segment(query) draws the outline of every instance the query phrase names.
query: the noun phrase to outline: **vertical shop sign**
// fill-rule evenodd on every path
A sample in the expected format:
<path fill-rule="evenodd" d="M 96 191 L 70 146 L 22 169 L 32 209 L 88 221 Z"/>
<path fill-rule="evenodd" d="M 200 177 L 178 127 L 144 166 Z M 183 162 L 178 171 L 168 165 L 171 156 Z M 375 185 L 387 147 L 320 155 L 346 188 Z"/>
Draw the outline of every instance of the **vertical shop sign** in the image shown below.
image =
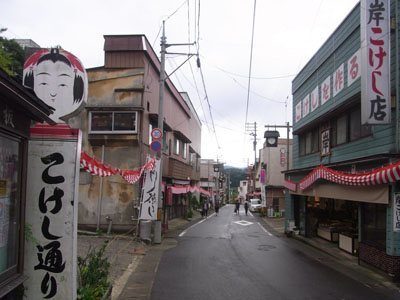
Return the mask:
<path fill-rule="evenodd" d="M 333 95 L 334 97 L 343 90 L 344 86 L 344 64 L 341 64 L 337 69 L 333 75 Z"/>
<path fill-rule="evenodd" d="M 330 154 L 330 130 L 328 129 L 324 129 L 326 130 L 321 131 L 321 156 L 325 156 Z"/>
<path fill-rule="evenodd" d="M 330 93 L 331 87 L 330 80 L 330 76 L 329 76 L 322 82 L 321 87 L 321 106 L 325 104 L 331 97 L 331 91 Z"/>
<path fill-rule="evenodd" d="M 157 185 L 158 181 L 158 176 L 160 176 L 160 160 L 156 160 L 154 169 L 150 170 L 146 170 L 144 177 L 144 182 L 141 194 L 140 209 L 140 215 L 139 219 L 144 220 L 157 220 L 158 200 L 159 186 Z"/>
<path fill-rule="evenodd" d="M 296 106 L 295 109 L 295 121 L 296 123 L 300 121 L 302 117 L 302 113 L 301 111 L 302 107 L 302 103 L 303 102 L 299 101 Z"/>
<path fill-rule="evenodd" d="M 77 229 L 77 211 L 78 207 L 77 190 L 79 182 L 79 171 L 80 135 L 79 131 L 75 130 L 76 136 L 66 136 L 64 140 L 45 140 L 41 138 L 37 138 L 32 133 L 32 139 L 29 143 L 27 185 L 27 204 L 26 223 L 32 230 L 33 238 L 26 241 L 25 254 L 25 272 L 29 278 L 26 283 L 26 295 L 28 299 L 76 299 Z"/>
<path fill-rule="evenodd" d="M 310 111 L 310 95 L 308 95 L 303 99 L 302 104 L 303 105 L 302 112 L 302 116 L 304 117 L 308 115 Z"/>
<path fill-rule="evenodd" d="M 361 75 L 360 54 L 361 53 L 359 49 L 348 61 L 347 64 L 347 85 L 348 87 L 354 83 Z"/>
<path fill-rule="evenodd" d="M 386 0 L 362 0 L 360 5 L 361 9 L 361 56 L 362 60 L 361 65 L 363 66 L 361 80 L 361 111 L 362 109 L 361 120 L 361 124 L 386 124 L 390 123 L 391 108 L 390 89 L 390 14 L 390 1 Z"/>
<path fill-rule="evenodd" d="M 318 85 L 311 93 L 310 95 L 311 99 L 311 112 L 315 111 L 318 107 L 319 106 L 319 102 Z"/>
<path fill-rule="evenodd" d="M 394 197 L 393 212 L 393 231 L 396 232 L 400 232 L 400 193 L 394 193 Z"/>

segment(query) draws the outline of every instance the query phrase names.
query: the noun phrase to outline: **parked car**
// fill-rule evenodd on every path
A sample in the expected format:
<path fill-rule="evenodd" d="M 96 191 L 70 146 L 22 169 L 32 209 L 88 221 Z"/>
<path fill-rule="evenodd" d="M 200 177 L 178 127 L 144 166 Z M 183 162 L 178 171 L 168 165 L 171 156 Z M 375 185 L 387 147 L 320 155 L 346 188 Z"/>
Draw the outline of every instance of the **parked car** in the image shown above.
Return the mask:
<path fill-rule="evenodd" d="M 250 210 L 252 212 L 259 212 L 261 209 L 261 200 L 259 199 L 250 199 L 249 211 Z"/>

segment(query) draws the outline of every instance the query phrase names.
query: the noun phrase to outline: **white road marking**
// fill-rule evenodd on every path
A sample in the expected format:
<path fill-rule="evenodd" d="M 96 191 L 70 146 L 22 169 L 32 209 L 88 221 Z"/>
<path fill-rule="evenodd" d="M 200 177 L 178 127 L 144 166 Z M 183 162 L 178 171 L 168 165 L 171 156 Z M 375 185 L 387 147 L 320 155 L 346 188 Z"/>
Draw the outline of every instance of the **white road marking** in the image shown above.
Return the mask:
<path fill-rule="evenodd" d="M 253 217 L 253 215 L 249 210 L 248 213 L 251 214 L 249 215 Z"/>
<path fill-rule="evenodd" d="M 240 220 L 242 221 L 238 221 L 234 222 L 234 223 L 244 226 L 252 225 L 254 223 L 243 220 Z"/>
<path fill-rule="evenodd" d="M 208 218 L 214 215 L 215 213 L 211 215 L 205 219 L 203 219 L 200 221 L 192 225 L 183 231 L 179 234 L 179 237 L 181 237 L 187 233 L 187 231 L 195 226 L 196 226 L 207 220 L 207 218 Z"/>
<path fill-rule="evenodd" d="M 270 236 L 274 236 L 267 230 L 258 222 L 257 224 L 261 227 L 262 230 Z"/>
<path fill-rule="evenodd" d="M 139 264 L 140 260 L 141 262 L 142 257 L 135 255 L 132 260 L 132 261 L 127 267 L 127 268 L 121 276 L 117 279 L 115 281 L 113 284 L 112 292 L 111 297 L 112 300 L 118 299 L 129 278 L 129 277 L 136 269 Z"/>

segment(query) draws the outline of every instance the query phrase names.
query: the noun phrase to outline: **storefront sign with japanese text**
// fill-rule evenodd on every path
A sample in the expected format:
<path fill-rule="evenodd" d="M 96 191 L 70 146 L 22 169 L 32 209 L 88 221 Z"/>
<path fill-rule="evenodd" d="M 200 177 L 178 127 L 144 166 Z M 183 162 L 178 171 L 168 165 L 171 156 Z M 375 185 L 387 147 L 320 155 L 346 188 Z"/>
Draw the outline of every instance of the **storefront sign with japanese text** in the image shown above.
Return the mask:
<path fill-rule="evenodd" d="M 304 117 L 308 115 L 310 111 L 310 96 L 308 95 L 303 99 L 302 104 L 303 105 L 302 112 L 302 117 Z"/>
<path fill-rule="evenodd" d="M 349 86 L 353 84 L 361 75 L 361 64 L 360 66 L 361 58 L 361 53 L 359 49 L 348 61 L 347 64 L 347 86 Z"/>
<path fill-rule="evenodd" d="M 319 102 L 318 85 L 311 93 L 310 95 L 311 99 L 311 112 L 315 111 L 318 107 L 319 106 Z"/>
<path fill-rule="evenodd" d="M 321 156 L 325 156 L 330 154 L 330 130 L 328 129 L 324 129 L 326 130 L 321 131 Z"/>
<path fill-rule="evenodd" d="M 361 9 L 361 63 L 362 67 L 361 96 L 361 124 L 386 124 L 390 123 L 391 108 L 390 89 L 390 1 L 386 0 L 362 0 L 360 5 Z"/>
<path fill-rule="evenodd" d="M 400 193 L 396 193 L 394 194 L 393 213 L 393 231 L 396 232 L 400 232 Z"/>
<path fill-rule="evenodd" d="M 77 263 L 77 215 L 78 203 L 77 190 L 79 182 L 79 167 L 80 137 L 76 140 L 46 140 L 33 138 L 29 143 L 27 184 L 26 225 L 31 229 L 32 237 L 26 239 L 24 273 L 30 278 L 23 284 L 26 288 L 25 293 L 27 299 L 76 299 L 77 281 L 76 273 Z"/>
<path fill-rule="evenodd" d="M 342 91 L 344 87 L 344 64 L 341 64 L 336 70 L 333 75 L 333 97 L 335 97 L 338 93 Z"/>
<path fill-rule="evenodd" d="M 157 218 L 158 203 L 159 195 L 159 180 L 158 176 L 160 176 L 160 160 L 156 160 L 154 169 L 146 171 L 144 176 L 144 182 L 141 195 L 140 208 L 140 215 L 139 219 L 144 220 L 156 220 Z"/>
<path fill-rule="evenodd" d="M 302 116 L 302 102 L 300 102 L 302 101 L 298 102 L 295 108 L 295 123 L 299 122 L 301 120 Z"/>

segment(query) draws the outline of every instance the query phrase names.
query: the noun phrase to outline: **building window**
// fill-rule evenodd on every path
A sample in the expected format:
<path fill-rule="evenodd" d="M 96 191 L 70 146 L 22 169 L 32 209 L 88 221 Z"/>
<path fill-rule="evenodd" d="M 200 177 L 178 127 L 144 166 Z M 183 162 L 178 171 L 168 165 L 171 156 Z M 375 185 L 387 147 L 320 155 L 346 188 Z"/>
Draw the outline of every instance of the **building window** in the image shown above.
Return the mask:
<path fill-rule="evenodd" d="M 351 112 L 350 115 L 350 124 L 349 128 L 350 134 L 349 133 L 350 141 L 354 141 L 367 136 L 371 135 L 372 131 L 371 130 L 371 126 L 367 125 L 361 125 L 361 108 L 357 108 L 357 109 Z"/>
<path fill-rule="evenodd" d="M 309 155 L 307 154 L 315 153 L 319 151 L 320 147 L 319 143 L 320 139 L 319 135 L 320 135 L 319 131 L 319 127 L 317 127 L 312 130 L 305 133 L 299 136 L 299 146 L 300 156 Z"/>
<path fill-rule="evenodd" d="M 174 148 L 174 154 L 179 155 L 180 153 L 180 141 L 179 139 L 175 137 Z"/>
<path fill-rule="evenodd" d="M 182 154 L 184 159 L 188 158 L 187 157 L 187 144 L 186 143 L 182 143 L 183 147 L 183 149 Z"/>
<path fill-rule="evenodd" d="M 21 198 L 20 193 L 21 163 L 20 159 L 21 141 L 0 135 L 0 208 L 2 217 L 0 220 L 0 227 L 2 230 L 2 241 L 0 245 L 0 283 L 8 279 L 13 274 L 18 273 L 18 256 L 21 250 L 19 241 L 22 233 L 20 216 Z"/>
<path fill-rule="evenodd" d="M 386 249 L 386 205 L 382 204 L 365 203 L 362 208 L 362 242 L 374 246 L 383 250 Z"/>
<path fill-rule="evenodd" d="M 348 119 L 347 115 L 344 115 L 336 119 L 336 145 L 338 145 L 343 144 L 347 142 L 347 117 Z"/>
<path fill-rule="evenodd" d="M 301 135 L 300 137 L 299 135 L 299 146 L 300 156 L 304 156 L 306 153 L 306 140 L 305 135 Z"/>
<path fill-rule="evenodd" d="M 314 153 L 319 152 L 320 148 L 319 149 L 320 143 L 320 135 L 319 126 L 312 131 L 312 139 L 311 152 Z"/>
<path fill-rule="evenodd" d="M 137 112 L 118 112 L 115 111 L 111 112 L 90 112 L 89 124 L 90 128 L 89 133 L 93 134 L 99 133 L 103 134 L 107 133 L 111 134 L 116 133 L 137 133 Z"/>

